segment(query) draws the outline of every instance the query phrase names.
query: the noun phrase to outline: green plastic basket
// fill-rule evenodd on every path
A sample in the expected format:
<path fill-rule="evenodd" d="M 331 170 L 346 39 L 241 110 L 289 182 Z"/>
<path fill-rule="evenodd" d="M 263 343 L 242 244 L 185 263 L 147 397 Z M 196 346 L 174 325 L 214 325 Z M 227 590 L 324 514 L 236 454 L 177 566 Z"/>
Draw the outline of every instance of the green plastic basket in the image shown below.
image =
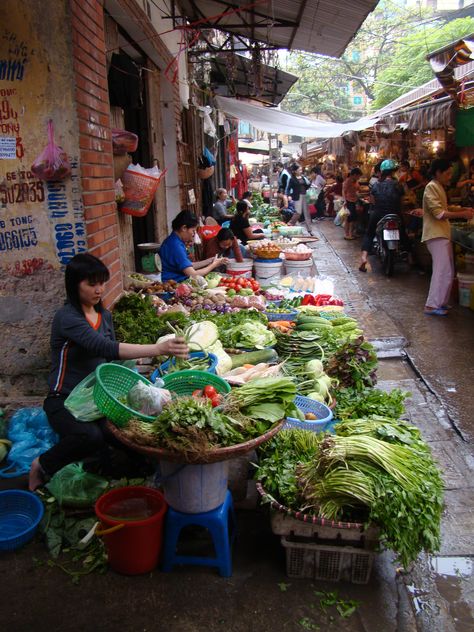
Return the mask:
<path fill-rule="evenodd" d="M 134 418 L 138 418 L 145 421 L 154 421 L 156 417 L 146 415 L 134 410 L 125 404 L 118 400 L 119 397 L 126 397 L 133 386 L 140 381 L 148 385 L 153 386 L 151 382 L 136 372 L 123 366 L 110 363 L 105 363 L 98 366 L 95 372 L 96 378 L 96 382 L 94 386 L 93 396 L 97 407 L 102 413 L 107 418 L 120 427 L 125 426 L 130 419 Z"/>
<path fill-rule="evenodd" d="M 224 380 L 216 375 L 203 371 L 186 370 L 168 374 L 163 377 L 164 387 L 175 394 L 184 396 L 191 395 L 196 389 L 202 389 L 207 385 L 211 385 L 221 394 L 225 394 L 231 391 L 230 385 Z"/>

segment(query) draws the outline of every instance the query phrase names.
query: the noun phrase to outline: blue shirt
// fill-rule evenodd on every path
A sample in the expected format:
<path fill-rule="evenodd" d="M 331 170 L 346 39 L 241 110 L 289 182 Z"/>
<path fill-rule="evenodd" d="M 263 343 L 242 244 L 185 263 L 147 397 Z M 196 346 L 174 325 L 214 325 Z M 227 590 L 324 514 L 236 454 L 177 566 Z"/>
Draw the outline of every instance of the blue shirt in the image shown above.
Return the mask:
<path fill-rule="evenodd" d="M 184 281 L 188 277 L 183 274 L 183 270 L 193 265 L 187 254 L 185 244 L 174 231 L 163 241 L 163 243 L 160 248 L 159 253 L 162 265 L 162 271 L 161 275 L 162 281 L 174 280 L 178 282 Z"/>

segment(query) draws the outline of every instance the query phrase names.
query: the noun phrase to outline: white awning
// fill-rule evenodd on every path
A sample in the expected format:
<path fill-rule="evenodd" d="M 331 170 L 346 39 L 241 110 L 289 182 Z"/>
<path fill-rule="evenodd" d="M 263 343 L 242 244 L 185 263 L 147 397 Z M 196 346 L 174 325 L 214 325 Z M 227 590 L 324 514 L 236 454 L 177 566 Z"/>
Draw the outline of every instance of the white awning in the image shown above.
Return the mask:
<path fill-rule="evenodd" d="M 308 117 L 273 108 L 264 107 L 250 103 L 230 98 L 216 96 L 215 100 L 217 108 L 233 118 L 251 123 L 255 127 L 263 131 L 279 134 L 284 134 L 313 139 L 319 138 L 324 139 L 337 137 L 348 131 L 360 131 L 372 127 L 378 119 L 371 117 L 365 117 L 353 122 L 344 124 L 312 119 Z"/>

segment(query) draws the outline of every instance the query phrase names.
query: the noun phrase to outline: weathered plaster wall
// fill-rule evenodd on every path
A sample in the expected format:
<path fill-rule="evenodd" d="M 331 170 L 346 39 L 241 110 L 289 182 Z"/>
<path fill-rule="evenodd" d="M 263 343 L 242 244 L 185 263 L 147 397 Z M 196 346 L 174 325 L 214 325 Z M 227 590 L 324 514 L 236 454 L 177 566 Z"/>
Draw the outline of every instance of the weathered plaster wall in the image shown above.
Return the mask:
<path fill-rule="evenodd" d="M 21 3 L 16 0 L 3 0 L 0 33 L 0 325 L 0 405 L 25 396 L 43 395 L 45 391 L 45 376 L 49 366 L 49 337 L 51 320 L 54 312 L 63 302 L 63 275 L 61 268 L 73 255 L 87 248 L 81 196 L 77 116 L 75 111 L 71 39 L 69 33 L 69 1 L 57 0 L 50 4 L 46 20 L 44 1 L 36 0 Z M 73 169 L 72 177 L 62 182 L 46 183 L 34 177 L 30 170 L 32 163 L 47 144 L 46 122 L 51 118 L 54 122 L 56 141 L 70 156 Z"/>

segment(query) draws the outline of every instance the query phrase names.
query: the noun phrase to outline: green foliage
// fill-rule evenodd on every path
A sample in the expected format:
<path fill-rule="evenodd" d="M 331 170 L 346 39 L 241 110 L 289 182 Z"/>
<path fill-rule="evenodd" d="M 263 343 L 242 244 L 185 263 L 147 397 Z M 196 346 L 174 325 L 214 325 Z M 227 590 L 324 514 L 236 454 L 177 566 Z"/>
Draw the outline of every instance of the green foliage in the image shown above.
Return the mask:
<path fill-rule="evenodd" d="M 425 26 L 418 27 L 412 32 L 399 39 L 395 47 L 390 61 L 378 76 L 378 80 L 375 90 L 375 99 L 372 104 L 372 109 L 379 109 L 411 89 L 412 87 L 421 85 L 434 77 L 433 72 L 425 57 L 428 53 L 465 36 L 474 30 L 474 18 L 467 17 L 454 20 L 443 25 Z"/>
<path fill-rule="evenodd" d="M 132 293 L 123 295 L 115 306 L 112 313 L 116 337 L 119 342 L 125 342 L 133 344 L 154 344 L 159 336 L 159 330 L 160 320 L 151 302 L 151 298 L 147 296 L 142 297 L 138 294 Z"/>
<path fill-rule="evenodd" d="M 409 397 L 410 393 L 403 392 L 399 389 L 394 389 L 389 393 L 373 388 L 365 388 L 361 390 L 353 388 L 342 388 L 337 390 L 336 397 L 337 403 L 335 411 L 336 418 L 341 419 L 356 419 L 375 415 L 379 415 L 396 419 L 400 417 L 404 411 L 404 407 L 403 403 L 405 398 Z"/>
<path fill-rule="evenodd" d="M 340 59 L 334 59 L 306 53 L 290 53 L 287 70 L 299 76 L 299 80 L 292 88 L 282 104 L 283 109 L 304 114 L 324 115 L 335 121 L 354 120 L 364 113 L 363 109 L 355 109 L 347 89 L 352 81 L 352 94 L 363 95 L 370 100 L 375 97 L 375 89 L 380 74 L 391 62 L 395 45 L 402 38 L 412 32 L 414 28 L 429 16 L 429 11 L 425 9 L 421 10 L 418 5 L 411 7 L 398 7 L 390 0 L 382 0 L 373 12 L 368 16 Z M 409 87 L 418 85 L 412 81 Z M 425 60 L 423 64 L 429 68 Z"/>

